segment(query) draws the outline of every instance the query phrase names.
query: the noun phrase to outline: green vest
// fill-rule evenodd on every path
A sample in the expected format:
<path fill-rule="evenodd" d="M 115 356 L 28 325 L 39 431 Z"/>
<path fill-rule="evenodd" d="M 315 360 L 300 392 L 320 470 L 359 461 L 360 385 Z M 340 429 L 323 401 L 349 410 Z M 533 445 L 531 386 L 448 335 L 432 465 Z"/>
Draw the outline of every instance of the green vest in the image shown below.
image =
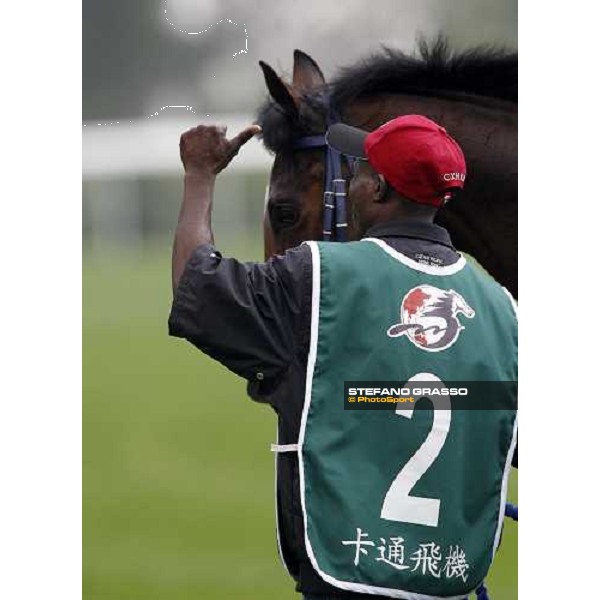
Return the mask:
<path fill-rule="evenodd" d="M 418 600 L 437 598 L 463 598 L 484 581 L 499 543 L 505 505 L 508 475 L 516 440 L 517 325 L 514 304 L 507 292 L 477 266 L 462 258 L 451 266 L 423 265 L 397 252 L 380 240 L 367 239 L 345 244 L 309 242 L 313 260 L 313 288 L 311 334 L 305 397 L 298 447 L 301 495 L 307 552 L 314 568 L 324 580 L 344 590 Z M 409 405 L 390 405 L 389 410 L 347 410 L 344 383 L 349 382 L 421 382 L 451 389 L 455 382 L 505 382 L 489 410 L 486 397 L 473 398 L 475 409 L 453 409 L 454 396 L 427 396 Z"/>

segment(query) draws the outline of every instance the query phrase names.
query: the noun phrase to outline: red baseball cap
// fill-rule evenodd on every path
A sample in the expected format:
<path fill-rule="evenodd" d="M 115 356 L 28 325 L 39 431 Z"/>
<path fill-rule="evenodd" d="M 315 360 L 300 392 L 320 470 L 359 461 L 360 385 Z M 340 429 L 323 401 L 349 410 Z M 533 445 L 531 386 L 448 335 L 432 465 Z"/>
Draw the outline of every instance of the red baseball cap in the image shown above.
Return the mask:
<path fill-rule="evenodd" d="M 329 146 L 346 155 L 368 160 L 372 167 L 381 175 L 403 196 L 415 202 L 436 206 L 440 206 L 450 197 L 453 190 L 463 188 L 466 175 L 466 165 L 463 153 L 457 142 L 449 135 L 445 129 L 433 121 L 421 115 L 404 115 L 393 119 L 371 132 L 340 123 L 332 125 L 326 133 L 326 141 Z"/>

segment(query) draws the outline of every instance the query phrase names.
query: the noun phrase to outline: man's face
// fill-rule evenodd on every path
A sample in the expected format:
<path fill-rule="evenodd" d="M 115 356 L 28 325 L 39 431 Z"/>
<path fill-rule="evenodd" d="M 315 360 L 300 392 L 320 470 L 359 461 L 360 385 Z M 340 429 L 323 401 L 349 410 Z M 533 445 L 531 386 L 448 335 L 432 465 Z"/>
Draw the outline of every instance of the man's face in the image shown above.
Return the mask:
<path fill-rule="evenodd" d="M 378 175 L 366 160 L 358 160 L 353 171 L 353 176 L 349 183 L 348 194 L 349 216 L 348 214 L 350 239 L 360 239 L 363 235 L 365 231 L 371 224 L 374 209 L 376 208 L 376 196 L 378 181 Z"/>

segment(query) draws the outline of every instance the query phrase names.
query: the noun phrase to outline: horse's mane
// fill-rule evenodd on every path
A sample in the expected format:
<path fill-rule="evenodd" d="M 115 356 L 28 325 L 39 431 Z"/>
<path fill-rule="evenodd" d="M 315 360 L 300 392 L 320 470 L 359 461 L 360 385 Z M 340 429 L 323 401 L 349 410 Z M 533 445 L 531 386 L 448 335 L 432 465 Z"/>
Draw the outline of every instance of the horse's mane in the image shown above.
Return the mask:
<path fill-rule="evenodd" d="M 298 137 L 323 133 L 326 120 L 326 106 L 324 102 L 324 95 L 328 86 L 317 94 L 302 96 L 299 108 L 299 118 L 295 119 L 285 112 L 283 108 L 272 99 L 268 99 L 259 110 L 257 122 L 262 128 L 262 139 L 265 146 L 270 152 L 277 153 L 291 150 L 294 142 Z"/>
<path fill-rule="evenodd" d="M 266 148 L 275 153 L 290 149 L 295 139 L 300 136 L 322 133 L 324 125 L 326 109 L 323 100 L 326 93 L 330 94 L 335 107 L 341 111 L 345 105 L 358 99 L 381 94 L 403 93 L 442 97 L 454 94 L 469 94 L 513 102 L 517 102 L 517 53 L 490 46 L 480 46 L 460 51 L 452 51 L 447 40 L 441 36 L 431 41 L 419 40 L 417 53 L 413 55 L 386 46 L 355 64 L 342 68 L 337 76 L 318 94 L 301 96 L 300 119 L 294 120 L 270 99 L 259 109 L 258 122 L 263 130 L 263 140 Z"/>
<path fill-rule="evenodd" d="M 423 39 L 418 42 L 418 55 L 409 55 L 399 50 L 384 46 L 382 50 L 367 57 L 356 64 L 342 69 L 331 84 L 333 100 L 336 106 L 342 106 L 356 99 L 384 93 L 412 93 L 422 95 L 444 95 L 444 92 L 470 94 L 503 100 L 517 102 L 517 53 L 489 46 L 481 46 L 460 51 L 452 51 L 446 39 L 439 37 L 429 43 Z"/>

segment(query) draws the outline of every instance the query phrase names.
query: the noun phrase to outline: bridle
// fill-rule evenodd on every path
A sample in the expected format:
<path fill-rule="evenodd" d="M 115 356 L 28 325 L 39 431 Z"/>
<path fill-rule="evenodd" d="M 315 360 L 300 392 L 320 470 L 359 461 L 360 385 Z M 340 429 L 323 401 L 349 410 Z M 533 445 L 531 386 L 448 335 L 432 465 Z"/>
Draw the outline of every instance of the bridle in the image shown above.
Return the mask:
<path fill-rule="evenodd" d="M 323 202 L 324 209 L 323 218 L 323 240 L 328 241 L 334 241 L 343 242 L 347 241 L 347 183 L 342 174 L 342 155 L 346 160 L 351 170 L 353 170 L 354 164 L 357 159 L 339 152 L 327 145 L 324 133 L 319 135 L 307 136 L 296 139 L 293 147 L 297 149 L 305 149 L 325 147 L 326 154 L 325 159 L 326 166 L 325 171 Z M 340 116 L 333 106 L 330 97 L 326 96 L 327 110 L 326 123 L 327 127 L 341 121 Z"/>

